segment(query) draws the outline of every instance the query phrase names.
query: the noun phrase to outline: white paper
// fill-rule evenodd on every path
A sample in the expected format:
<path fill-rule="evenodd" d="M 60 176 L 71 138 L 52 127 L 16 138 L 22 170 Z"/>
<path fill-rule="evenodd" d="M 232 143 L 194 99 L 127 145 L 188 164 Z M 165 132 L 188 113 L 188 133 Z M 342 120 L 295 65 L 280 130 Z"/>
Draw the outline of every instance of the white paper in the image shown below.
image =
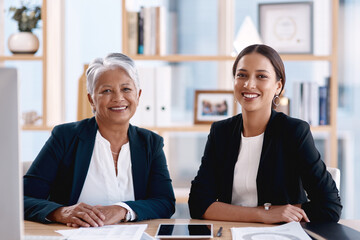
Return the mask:
<path fill-rule="evenodd" d="M 147 227 L 147 224 L 139 224 L 135 225 L 110 225 L 101 227 L 97 227 L 81 228 L 70 230 L 61 230 L 55 231 L 64 236 L 69 240 L 84 240 L 99 239 L 106 240 L 104 239 L 129 240 L 140 240 L 144 232 Z"/>
<path fill-rule="evenodd" d="M 231 228 L 232 235 L 232 239 L 235 240 L 261 239 L 282 240 L 286 239 L 299 240 L 311 240 L 311 238 L 307 235 L 298 222 L 292 222 L 278 226 L 272 227 L 251 227 L 235 228 Z"/>
<path fill-rule="evenodd" d="M 157 239 L 151 236 L 145 232 L 144 232 L 141 238 L 141 240 L 157 240 Z"/>

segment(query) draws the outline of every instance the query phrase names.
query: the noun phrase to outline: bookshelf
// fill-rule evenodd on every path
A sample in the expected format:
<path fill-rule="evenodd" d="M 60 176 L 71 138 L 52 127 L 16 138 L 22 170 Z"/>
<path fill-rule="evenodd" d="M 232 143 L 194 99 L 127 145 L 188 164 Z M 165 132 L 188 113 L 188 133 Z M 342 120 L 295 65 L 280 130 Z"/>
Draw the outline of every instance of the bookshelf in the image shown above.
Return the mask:
<path fill-rule="evenodd" d="M 21 54 L 5 55 L 4 46 L 7 39 L 1 39 L 0 43 L 2 43 L 0 50 L 0 65 L 4 65 L 5 62 L 16 61 L 40 61 L 42 69 L 42 96 L 41 94 L 42 103 L 41 110 L 42 108 L 41 120 L 41 124 L 31 125 L 26 126 L 26 125 L 22 126 L 22 130 L 41 131 L 47 131 L 52 129 L 52 127 L 47 125 L 47 115 L 48 117 L 47 108 L 48 110 L 47 103 L 47 84 L 48 86 L 47 77 L 47 25 L 47 0 L 42 0 L 41 5 L 41 11 L 42 35 L 37 37 L 42 39 L 40 46 L 42 53 L 41 55 L 25 54 Z M 0 9 L 3 9 L 4 5 L 4 0 L 0 0 Z M 0 24 L 1 31 L 4 31 L 4 25 L 5 24 Z M 2 23 L 3 23 L 4 19 L 1 19 Z M 4 36 L 4 34 L 1 35 Z"/>
<path fill-rule="evenodd" d="M 306 62 L 310 61 L 315 62 L 319 61 L 328 62 L 330 66 L 330 89 L 329 118 L 330 124 L 322 126 L 311 126 L 312 132 L 320 132 L 329 134 L 329 146 L 326 150 L 326 154 L 329 154 L 327 165 L 333 167 L 337 167 L 337 147 L 336 118 L 338 95 L 337 83 L 338 67 L 338 46 L 337 48 L 338 41 L 337 37 L 338 29 L 338 21 L 339 1 L 335 0 L 331 0 L 331 45 L 330 54 L 326 55 L 300 54 L 285 54 L 281 55 L 283 61 L 301 62 L 300 61 Z M 126 7 L 126 1 L 122 1 L 122 46 L 123 52 L 135 60 L 152 62 L 159 61 L 169 62 L 173 63 L 210 61 L 220 63 L 231 62 L 235 61 L 235 57 L 228 55 L 191 55 L 181 54 L 159 55 L 133 55 L 129 54 L 128 43 L 128 19 Z M 147 127 L 150 129 L 157 132 L 162 135 L 167 132 L 209 132 L 210 126 L 206 125 L 193 125 L 191 126 L 180 126 L 158 127 Z M 228 23 L 226 11 L 233 11 L 231 0 L 227 0 L 226 3 L 220 3 L 223 1 L 218 1 L 219 9 L 218 23 Z"/>

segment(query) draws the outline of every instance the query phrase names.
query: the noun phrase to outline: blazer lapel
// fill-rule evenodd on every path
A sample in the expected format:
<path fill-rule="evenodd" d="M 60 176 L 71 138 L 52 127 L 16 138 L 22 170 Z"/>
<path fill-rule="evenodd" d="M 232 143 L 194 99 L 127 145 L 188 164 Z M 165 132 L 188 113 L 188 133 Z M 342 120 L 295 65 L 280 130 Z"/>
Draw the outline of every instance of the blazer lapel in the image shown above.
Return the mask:
<path fill-rule="evenodd" d="M 271 199 L 269 199 L 269 196 L 274 195 L 270 193 L 274 190 L 269 188 L 267 179 L 269 178 L 269 174 L 273 174 L 273 169 L 271 169 L 272 165 L 269 161 L 265 162 L 265 159 L 270 160 L 269 154 L 273 151 L 272 146 L 274 126 L 274 120 L 276 116 L 276 111 L 272 110 L 270 118 L 267 126 L 265 131 L 262 149 L 258 170 L 256 182 L 257 182 L 258 205 L 262 205 L 266 202 L 271 202 Z"/>
<path fill-rule="evenodd" d="M 128 133 L 130 149 L 131 156 L 132 172 L 133 183 L 135 199 L 136 200 L 144 198 L 145 193 L 146 189 L 147 169 L 149 168 L 147 159 L 148 159 L 146 147 L 141 139 L 137 133 L 136 128 L 130 124 L 129 127 Z"/>
<path fill-rule="evenodd" d="M 235 123 L 232 127 L 231 125 L 232 130 L 231 134 L 229 137 L 230 142 L 228 150 L 228 154 L 226 158 L 226 161 L 224 161 L 225 166 L 224 173 L 224 183 L 223 185 L 225 189 L 224 190 L 224 202 L 231 203 L 232 197 L 232 189 L 233 185 L 234 173 L 235 164 L 236 164 L 239 152 L 241 136 L 242 126 L 243 120 L 242 122 L 242 117 L 241 113 L 235 122 Z"/>
<path fill-rule="evenodd" d="M 89 120 L 89 122 L 78 135 L 79 141 L 76 153 L 74 165 L 74 173 L 73 180 L 74 178 L 73 186 L 70 199 L 70 205 L 76 204 L 78 200 L 87 174 L 91 159 L 94 147 L 96 134 L 98 127 L 94 117 Z"/>

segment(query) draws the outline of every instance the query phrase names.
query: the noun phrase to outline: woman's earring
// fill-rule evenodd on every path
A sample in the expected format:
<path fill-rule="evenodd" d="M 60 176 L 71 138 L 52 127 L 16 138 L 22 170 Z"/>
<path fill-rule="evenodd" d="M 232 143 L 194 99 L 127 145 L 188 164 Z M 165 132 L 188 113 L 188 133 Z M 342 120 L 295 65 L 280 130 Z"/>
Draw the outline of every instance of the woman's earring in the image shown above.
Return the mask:
<path fill-rule="evenodd" d="M 280 102 L 280 100 L 279 95 L 275 95 L 272 101 L 273 103 L 276 107 L 279 106 Z"/>

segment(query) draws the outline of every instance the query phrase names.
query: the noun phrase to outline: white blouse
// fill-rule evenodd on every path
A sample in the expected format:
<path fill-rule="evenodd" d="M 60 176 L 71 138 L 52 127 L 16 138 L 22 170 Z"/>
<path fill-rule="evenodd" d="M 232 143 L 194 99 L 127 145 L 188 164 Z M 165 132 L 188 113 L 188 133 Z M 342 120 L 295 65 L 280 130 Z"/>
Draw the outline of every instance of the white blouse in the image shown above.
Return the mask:
<path fill-rule="evenodd" d="M 131 159 L 129 142 L 123 145 L 121 148 L 118 158 L 117 166 L 118 172 L 117 177 L 115 171 L 114 162 L 110 146 L 110 142 L 102 136 L 99 131 L 97 131 L 94 148 L 86 178 L 79 198 L 77 203 L 82 202 L 91 205 L 101 205 L 105 206 L 110 205 L 118 205 L 123 207 L 130 211 L 131 216 L 131 220 L 135 220 L 136 218 L 135 212 L 126 204 L 122 201 L 135 201 L 132 176 L 131 163 Z"/>
<path fill-rule="evenodd" d="M 237 162 L 236 162 L 234 170 L 234 174 L 232 194 L 232 204 L 237 205 L 248 207 L 256 207 L 258 204 L 256 180 L 263 145 L 264 133 L 257 136 L 251 137 L 244 137 L 242 132 L 241 137 L 240 148 Z"/>

